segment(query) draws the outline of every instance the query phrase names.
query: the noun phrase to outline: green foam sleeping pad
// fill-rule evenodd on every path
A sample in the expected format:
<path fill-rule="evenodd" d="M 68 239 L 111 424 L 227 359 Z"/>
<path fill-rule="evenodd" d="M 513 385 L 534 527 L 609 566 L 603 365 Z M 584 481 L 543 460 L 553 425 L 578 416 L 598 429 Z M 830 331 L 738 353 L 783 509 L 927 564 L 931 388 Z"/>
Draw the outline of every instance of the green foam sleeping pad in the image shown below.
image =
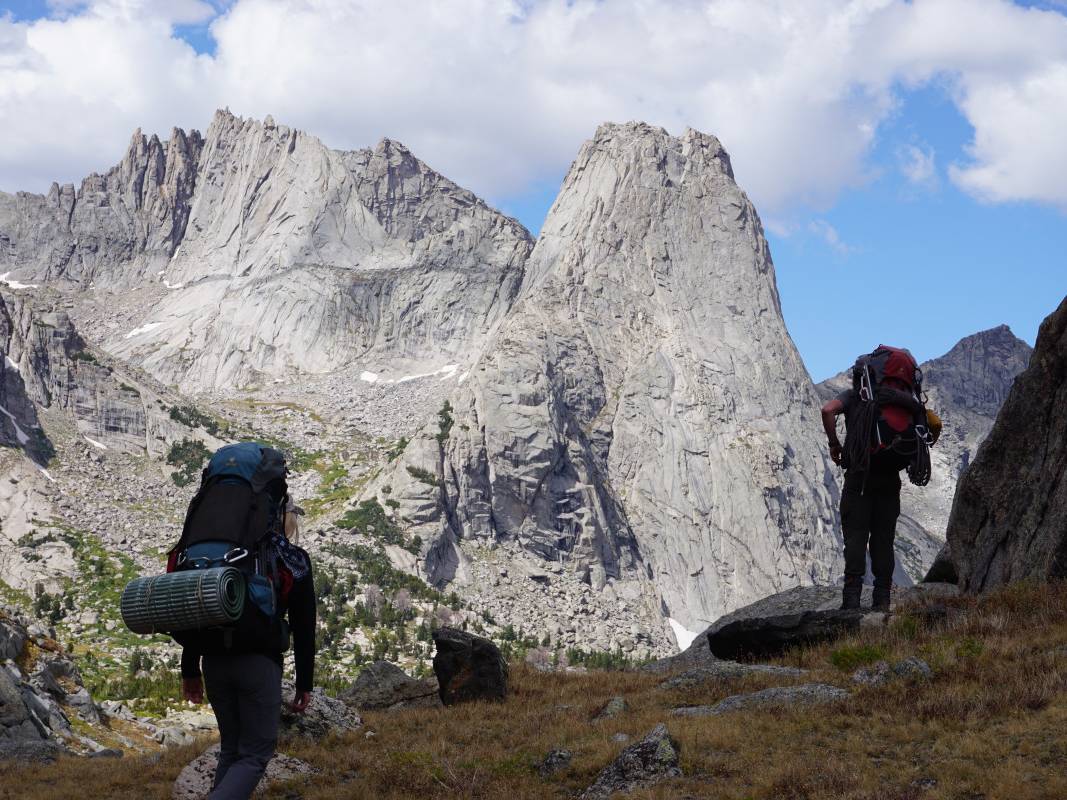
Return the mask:
<path fill-rule="evenodd" d="M 243 612 L 246 592 L 245 575 L 234 567 L 218 567 L 209 569 L 183 571 L 138 578 L 127 584 L 122 593 L 120 604 L 122 620 L 131 631 L 139 634 L 166 633 L 201 629 L 234 624 Z"/>

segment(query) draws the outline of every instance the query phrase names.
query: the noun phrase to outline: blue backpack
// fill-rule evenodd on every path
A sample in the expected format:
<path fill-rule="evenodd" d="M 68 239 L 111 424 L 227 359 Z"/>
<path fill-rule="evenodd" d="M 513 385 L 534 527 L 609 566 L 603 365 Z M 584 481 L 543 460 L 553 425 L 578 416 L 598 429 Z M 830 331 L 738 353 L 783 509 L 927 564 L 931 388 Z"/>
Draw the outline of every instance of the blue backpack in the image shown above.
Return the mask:
<path fill-rule="evenodd" d="M 180 644 L 206 654 L 253 652 L 284 652 L 289 646 L 288 628 L 283 618 L 283 607 L 294 578 L 274 546 L 276 536 L 283 533 L 287 489 L 285 456 L 279 451 L 253 441 L 223 446 L 212 457 L 203 472 L 199 489 L 189 505 L 181 537 L 169 554 L 167 572 L 231 566 L 244 572 L 247 590 L 243 614 L 233 626 L 175 633 L 173 637 Z"/>

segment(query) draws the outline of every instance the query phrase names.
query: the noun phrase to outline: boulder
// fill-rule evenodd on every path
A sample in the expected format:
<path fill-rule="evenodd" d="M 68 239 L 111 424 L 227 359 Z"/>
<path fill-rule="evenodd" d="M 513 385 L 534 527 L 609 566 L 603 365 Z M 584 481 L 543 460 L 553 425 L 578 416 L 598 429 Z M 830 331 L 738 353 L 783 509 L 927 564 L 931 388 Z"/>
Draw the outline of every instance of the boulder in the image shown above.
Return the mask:
<path fill-rule="evenodd" d="M 436 679 L 420 680 L 413 678 L 396 665 L 386 661 L 376 661 L 362 670 L 352 685 L 338 697 L 348 705 L 361 710 L 389 710 L 408 707 L 435 707 L 441 705 Z"/>
<path fill-rule="evenodd" d="M 807 611 L 797 614 L 737 620 L 724 626 L 715 632 L 707 634 L 709 649 L 716 657 L 726 659 L 775 657 L 794 647 L 810 645 L 831 640 L 858 630 L 865 612 L 858 610 L 835 610 Z"/>
<path fill-rule="evenodd" d="M 440 699 L 445 706 L 461 702 L 477 700 L 503 700 L 507 693 L 508 667 L 497 646 L 488 640 L 463 631 L 451 628 L 440 628 L 432 633 L 436 651 L 433 661 L 433 668 L 438 680 Z"/>
<path fill-rule="evenodd" d="M 0 761 L 11 760 L 24 765 L 34 763 L 52 763 L 65 751 L 60 745 L 53 741 L 44 739 L 16 740 L 0 738 Z"/>
<path fill-rule="evenodd" d="M 803 684 L 795 686 L 769 688 L 757 692 L 730 696 L 714 705 L 680 707 L 672 711 L 673 716 L 715 716 L 742 710 L 767 708 L 821 705 L 840 701 L 848 698 L 851 694 L 846 690 L 826 684 Z"/>
<path fill-rule="evenodd" d="M 36 741 L 44 738 L 25 701 L 24 694 L 19 684 L 6 668 L 0 667 L 0 740 L 7 739 L 17 741 Z"/>
<path fill-rule="evenodd" d="M 564 749 L 554 749 L 547 754 L 538 767 L 538 772 L 541 778 L 547 778 L 567 768 L 573 759 L 573 755 L 571 751 Z"/>
<path fill-rule="evenodd" d="M 885 661 L 880 661 L 868 667 L 861 668 L 855 671 L 852 677 L 853 682 L 860 685 L 875 686 L 881 686 L 897 680 L 902 680 L 913 683 L 923 682 L 932 679 L 933 671 L 925 661 L 916 657 L 910 657 L 891 665 Z"/>
<path fill-rule="evenodd" d="M 608 701 L 596 714 L 593 718 L 592 722 L 599 722 L 614 718 L 628 711 L 629 707 L 624 697 L 620 696 L 615 696 Z"/>
<path fill-rule="evenodd" d="M 213 781 L 219 753 L 219 745 L 215 743 L 182 770 L 175 781 L 172 791 L 172 800 L 202 800 L 208 796 Z M 268 764 L 265 774 L 257 788 L 257 792 L 271 784 L 316 772 L 307 762 L 277 752 Z"/>
<path fill-rule="evenodd" d="M 294 695 L 295 690 L 293 684 L 288 681 L 283 681 L 283 701 L 281 711 L 281 728 L 280 732 L 282 736 L 300 736 L 316 739 L 321 738 L 329 734 L 341 734 L 358 729 L 362 724 L 361 717 L 340 700 L 328 696 L 318 687 L 311 694 L 310 703 L 302 714 L 296 714 L 289 710 L 288 704 Z"/>
<path fill-rule="evenodd" d="M 1067 493 L 1063 479 L 1067 471 L 1067 298 L 1041 325 L 1028 368 L 1016 379 L 991 431 L 958 484 L 947 529 L 947 541 L 962 590 L 975 593 L 987 591 L 1012 581 L 1027 579 L 1046 581 L 1067 578 Z"/>
<path fill-rule="evenodd" d="M 7 660 L 17 660 L 22 653 L 27 637 L 27 633 L 24 628 L 13 621 L 0 617 L 0 662 Z"/>
<path fill-rule="evenodd" d="M 624 749 L 598 776 L 595 782 L 585 790 L 581 796 L 582 800 L 599 800 L 609 798 L 617 792 L 630 792 L 636 789 L 648 787 L 667 779 L 680 777 L 682 773 L 679 764 L 679 746 L 670 736 L 665 724 L 659 724 L 640 741 Z"/>

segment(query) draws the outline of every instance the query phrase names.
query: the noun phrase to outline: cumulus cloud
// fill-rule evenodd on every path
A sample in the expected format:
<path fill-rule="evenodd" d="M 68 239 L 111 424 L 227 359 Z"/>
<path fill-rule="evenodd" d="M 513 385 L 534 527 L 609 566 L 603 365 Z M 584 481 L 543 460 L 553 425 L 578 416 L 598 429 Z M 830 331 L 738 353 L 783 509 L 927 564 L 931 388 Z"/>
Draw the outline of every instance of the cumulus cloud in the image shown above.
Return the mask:
<path fill-rule="evenodd" d="M 0 154 L 0 189 L 42 189 L 53 179 L 73 180 L 116 161 L 133 127 L 167 133 L 172 125 L 203 127 L 216 107 L 296 125 L 341 148 L 363 147 L 386 135 L 404 142 L 433 167 L 491 199 L 515 194 L 565 166 L 600 121 L 642 119 L 680 133 L 687 125 L 717 134 L 731 153 L 739 180 L 767 214 L 787 217 L 799 209 L 827 207 L 841 190 L 870 179 L 870 149 L 883 122 L 896 111 L 904 90 L 934 80 L 951 87 L 953 100 L 975 128 L 974 140 L 949 175 L 962 188 L 988 200 L 1034 200 L 1067 206 L 1067 181 L 1057 187 L 1054 176 L 1067 174 L 1067 152 L 1058 142 L 1067 115 L 1067 18 L 1055 12 L 1021 8 L 1003 0 L 770 0 L 611 0 L 392 0 L 386 4 L 356 0 L 91 0 L 30 24 L 0 20 L 0 127 L 6 132 Z M 218 47 L 213 55 L 200 55 L 174 35 L 174 26 L 208 21 Z"/>

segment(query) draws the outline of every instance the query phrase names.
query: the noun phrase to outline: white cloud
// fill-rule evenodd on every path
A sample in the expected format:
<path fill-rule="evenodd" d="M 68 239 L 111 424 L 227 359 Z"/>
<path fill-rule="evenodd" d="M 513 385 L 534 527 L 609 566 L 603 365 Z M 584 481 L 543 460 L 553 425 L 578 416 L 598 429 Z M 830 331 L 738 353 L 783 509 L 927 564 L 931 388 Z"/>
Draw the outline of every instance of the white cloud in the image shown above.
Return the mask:
<path fill-rule="evenodd" d="M 967 159 L 949 172 L 958 186 L 989 200 L 1035 200 L 1067 206 L 1067 150 L 1059 145 L 1067 114 L 1067 19 L 1055 12 L 1024 9 L 1003 0 L 775 0 L 758 4 L 745 0 L 467 0 L 364 2 L 357 0 L 215 0 L 98 0 L 49 20 L 17 24 L 0 20 L 0 188 L 44 190 L 52 178 L 70 181 L 116 162 L 135 126 L 165 135 L 172 125 L 203 128 L 217 106 L 256 118 L 268 115 L 316 134 L 333 147 L 362 147 L 386 135 L 404 142 L 435 168 L 491 199 L 515 193 L 565 166 L 600 121 L 643 119 L 679 133 L 687 124 L 718 135 L 730 151 L 739 180 L 766 214 L 787 218 L 801 208 L 828 206 L 842 189 L 862 183 L 871 176 L 870 149 L 882 123 L 898 108 L 901 89 L 934 80 L 951 85 L 954 101 L 976 129 Z M 217 53 L 203 57 L 172 35 L 172 25 L 204 22 L 213 10 Z"/>
<path fill-rule="evenodd" d="M 900 146 L 896 153 L 899 169 L 909 183 L 919 187 L 932 188 L 938 184 L 938 177 L 935 151 L 930 145 L 919 143 Z"/>

